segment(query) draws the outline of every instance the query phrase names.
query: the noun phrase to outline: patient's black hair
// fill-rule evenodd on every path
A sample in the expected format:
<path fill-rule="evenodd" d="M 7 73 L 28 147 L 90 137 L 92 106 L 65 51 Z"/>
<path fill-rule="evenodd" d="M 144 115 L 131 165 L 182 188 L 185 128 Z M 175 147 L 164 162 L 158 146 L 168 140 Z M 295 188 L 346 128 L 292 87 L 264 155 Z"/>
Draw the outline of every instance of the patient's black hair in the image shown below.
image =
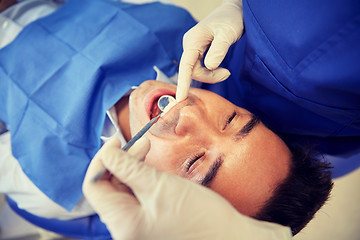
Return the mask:
<path fill-rule="evenodd" d="M 300 230 L 304 228 L 314 215 L 328 199 L 333 185 L 330 168 L 330 164 L 322 159 L 319 154 L 309 149 L 306 149 L 297 145 L 288 145 L 292 155 L 292 159 L 290 167 L 290 171 L 287 177 L 275 190 L 273 195 L 266 203 L 260 211 L 254 218 L 265 221 L 278 223 L 282 225 L 290 227 L 293 235 L 297 234 Z"/>

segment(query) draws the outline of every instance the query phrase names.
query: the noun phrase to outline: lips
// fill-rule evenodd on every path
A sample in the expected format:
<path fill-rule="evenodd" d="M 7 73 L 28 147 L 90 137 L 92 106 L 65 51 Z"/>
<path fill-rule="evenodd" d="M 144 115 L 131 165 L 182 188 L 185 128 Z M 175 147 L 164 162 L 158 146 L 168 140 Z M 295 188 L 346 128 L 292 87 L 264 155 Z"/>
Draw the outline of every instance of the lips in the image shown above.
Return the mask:
<path fill-rule="evenodd" d="M 161 112 L 162 111 L 158 108 L 157 103 L 159 98 L 164 95 L 168 95 L 175 96 L 175 93 L 172 91 L 168 89 L 156 89 L 152 91 L 146 96 L 145 103 L 145 108 L 150 118 L 151 119 Z"/>
<path fill-rule="evenodd" d="M 158 94 L 153 96 L 152 101 L 150 107 L 149 116 L 150 114 L 150 119 L 151 119 L 157 116 L 161 111 L 158 106 L 158 101 L 161 96 L 165 95 L 169 95 L 175 97 L 175 94 L 171 92 L 172 93 L 167 92 L 167 93 L 162 92 Z"/>
<path fill-rule="evenodd" d="M 177 103 L 173 106 L 163 115 L 157 120 L 157 124 L 153 125 L 150 130 L 151 134 L 155 136 L 164 138 L 167 137 L 177 137 L 176 128 L 179 122 L 181 110 L 185 107 L 193 104 L 193 101 L 190 101 L 188 97 L 186 100 Z M 147 111 L 149 118 L 151 119 L 161 112 L 157 105 L 157 101 L 161 96 L 166 95 L 175 96 L 175 88 L 173 91 L 169 90 L 161 89 L 156 90 L 149 93 L 145 100 L 145 108 Z"/>

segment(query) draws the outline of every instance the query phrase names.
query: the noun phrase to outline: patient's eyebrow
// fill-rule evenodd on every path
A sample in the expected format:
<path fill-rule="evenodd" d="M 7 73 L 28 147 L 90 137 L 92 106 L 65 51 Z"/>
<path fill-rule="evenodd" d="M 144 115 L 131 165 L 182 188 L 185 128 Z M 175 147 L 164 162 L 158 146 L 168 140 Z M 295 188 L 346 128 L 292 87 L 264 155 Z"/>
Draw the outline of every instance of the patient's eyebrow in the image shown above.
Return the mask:
<path fill-rule="evenodd" d="M 211 165 L 208 171 L 203 179 L 201 183 L 201 185 L 206 186 L 208 186 L 212 181 L 215 177 L 220 167 L 224 161 L 223 156 L 223 154 L 220 154 L 217 158 L 215 162 Z M 260 119 L 255 116 L 256 115 L 251 114 L 251 118 L 235 135 L 233 140 L 238 141 L 248 135 L 254 128 L 256 126 L 260 123 Z"/>
<path fill-rule="evenodd" d="M 206 186 L 208 186 L 214 178 L 216 175 L 219 169 L 223 162 L 223 156 L 224 155 L 220 154 L 215 161 L 210 167 L 207 173 L 203 179 L 201 183 L 201 185 Z"/>
<path fill-rule="evenodd" d="M 251 119 L 237 132 L 234 136 L 234 140 L 237 141 L 238 141 L 248 135 L 254 128 L 256 126 L 260 123 L 260 119 L 255 116 L 256 115 L 251 114 Z"/>

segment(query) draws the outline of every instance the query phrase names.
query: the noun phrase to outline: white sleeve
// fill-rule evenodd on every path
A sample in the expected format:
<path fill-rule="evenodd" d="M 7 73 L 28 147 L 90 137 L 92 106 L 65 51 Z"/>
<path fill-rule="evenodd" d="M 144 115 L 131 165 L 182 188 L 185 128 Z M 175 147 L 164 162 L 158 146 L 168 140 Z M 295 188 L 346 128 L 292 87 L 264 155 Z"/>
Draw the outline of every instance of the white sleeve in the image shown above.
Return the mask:
<path fill-rule="evenodd" d="M 83 197 L 77 204 L 71 212 L 69 212 L 58 204 L 54 202 L 38 189 L 27 176 L 26 176 L 17 160 L 11 155 L 10 133 L 8 132 L 1 135 L 0 136 L 0 192 L 7 195 L 18 204 L 18 207 L 38 216 L 48 218 L 54 218 L 66 220 L 87 216 L 95 213 L 88 203 Z"/>
<path fill-rule="evenodd" d="M 0 49 L 8 44 L 13 41 L 23 28 L 30 23 L 55 11 L 58 7 L 62 5 L 64 1 L 62 0 L 28 0 L 24 1 L 18 0 L 18 2 L 0 13 Z"/>

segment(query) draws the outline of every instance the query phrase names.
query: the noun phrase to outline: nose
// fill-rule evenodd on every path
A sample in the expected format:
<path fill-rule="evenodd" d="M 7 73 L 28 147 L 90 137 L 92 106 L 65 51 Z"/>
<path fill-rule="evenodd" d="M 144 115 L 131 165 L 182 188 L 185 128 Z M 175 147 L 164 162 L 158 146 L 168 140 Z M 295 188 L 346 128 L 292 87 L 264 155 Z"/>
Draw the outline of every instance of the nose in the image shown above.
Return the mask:
<path fill-rule="evenodd" d="M 206 114 L 198 108 L 197 108 L 193 106 L 186 106 L 180 110 L 179 119 L 175 129 L 175 133 L 180 136 L 189 135 L 195 135 L 203 134 L 207 132 L 208 125 L 208 119 L 206 118 Z"/>

